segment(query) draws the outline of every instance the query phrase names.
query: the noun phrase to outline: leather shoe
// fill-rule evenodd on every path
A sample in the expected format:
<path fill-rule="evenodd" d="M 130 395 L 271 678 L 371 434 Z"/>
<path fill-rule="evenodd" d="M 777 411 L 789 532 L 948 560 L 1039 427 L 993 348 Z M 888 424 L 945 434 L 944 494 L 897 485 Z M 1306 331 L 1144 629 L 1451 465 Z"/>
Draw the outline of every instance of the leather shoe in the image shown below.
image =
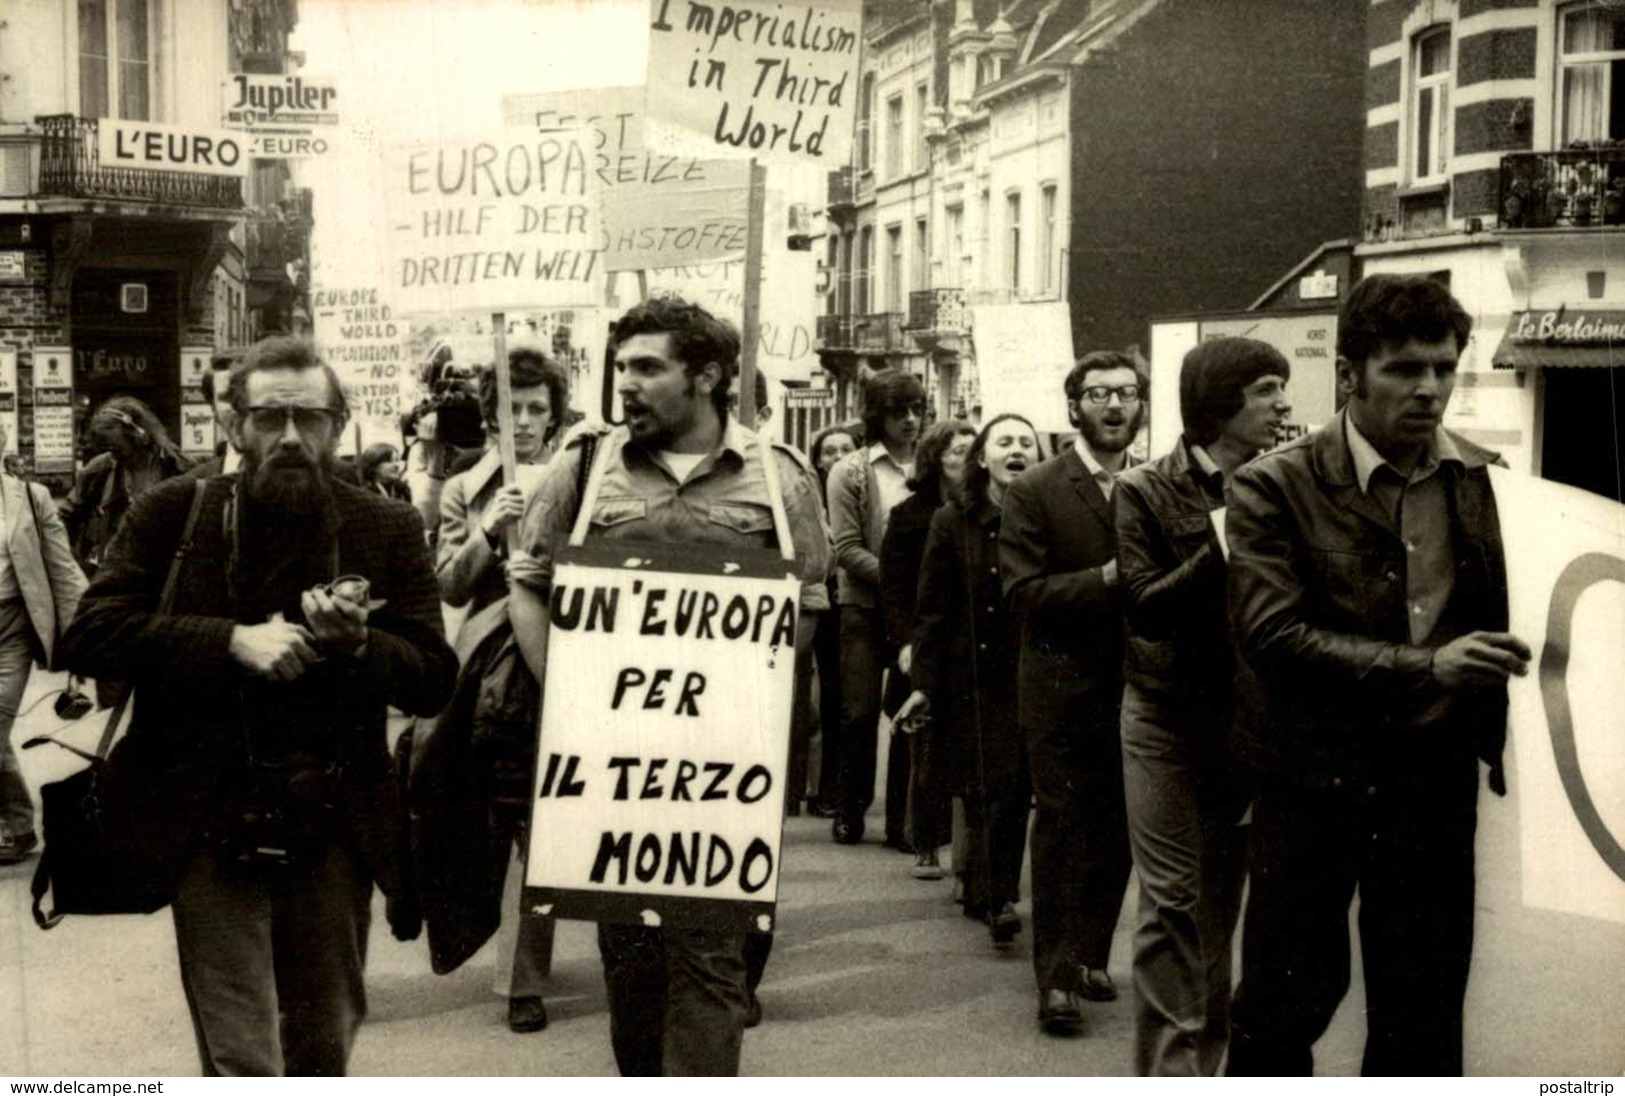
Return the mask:
<path fill-rule="evenodd" d="M 1041 1027 L 1046 1033 L 1058 1035 L 1075 1033 L 1081 1030 L 1083 1022 L 1082 1012 L 1072 992 L 1060 989 L 1040 990 L 1039 998 L 1038 1019 Z"/>
<path fill-rule="evenodd" d="M 990 932 L 994 944 L 1000 946 L 1009 945 L 1022 930 L 1023 925 L 1020 917 L 1009 902 L 1003 904 L 989 922 Z"/>
<path fill-rule="evenodd" d="M 508 1028 L 515 1033 L 528 1033 L 541 1031 L 547 1027 L 549 1022 L 544 1000 L 541 996 L 510 997 L 508 1011 Z"/>
<path fill-rule="evenodd" d="M 1098 969 L 1080 965 L 1078 969 L 1078 979 L 1075 991 L 1078 997 L 1093 1002 L 1107 1002 L 1117 1000 L 1118 992 L 1109 974 L 1103 969 Z"/>
<path fill-rule="evenodd" d="M 762 1005 L 755 991 L 749 991 L 749 1000 L 747 1013 L 743 1026 L 748 1029 L 757 1027 L 762 1023 L 763 1015 Z"/>
<path fill-rule="evenodd" d="M 836 818 L 832 826 L 832 836 L 835 843 L 846 845 L 854 845 L 861 842 L 864 832 L 864 827 L 861 820 L 855 823 L 841 818 Z"/>

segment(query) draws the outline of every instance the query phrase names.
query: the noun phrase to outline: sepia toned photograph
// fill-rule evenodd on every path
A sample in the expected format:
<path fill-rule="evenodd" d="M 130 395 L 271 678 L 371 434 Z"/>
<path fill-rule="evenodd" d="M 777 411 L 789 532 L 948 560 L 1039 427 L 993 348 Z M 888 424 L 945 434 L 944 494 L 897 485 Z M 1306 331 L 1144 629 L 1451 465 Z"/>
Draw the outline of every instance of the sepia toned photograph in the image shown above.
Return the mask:
<path fill-rule="evenodd" d="M 1625 0 L 6 0 L 0 26 L 0 1075 L 13 1092 L 155 1092 L 194 1077 L 1455 1077 L 1607 1096 L 1625 1057 Z"/>

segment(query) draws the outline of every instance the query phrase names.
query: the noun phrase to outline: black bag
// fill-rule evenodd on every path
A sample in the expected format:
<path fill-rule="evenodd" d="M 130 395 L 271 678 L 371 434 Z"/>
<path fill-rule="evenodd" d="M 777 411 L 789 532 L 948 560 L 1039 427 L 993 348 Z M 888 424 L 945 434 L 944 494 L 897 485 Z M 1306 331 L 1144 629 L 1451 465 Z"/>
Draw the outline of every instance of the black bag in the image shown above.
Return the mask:
<path fill-rule="evenodd" d="M 52 929 L 67 914 L 107 914 L 152 913 L 170 903 L 191 850 L 193 834 L 187 832 L 174 803 L 179 786 L 175 764 L 154 756 L 151 748 L 127 736 L 112 745 L 131 703 L 128 694 L 111 715 L 94 754 L 45 735 L 24 742 L 24 749 L 50 742 L 88 760 L 88 768 L 41 788 L 44 847 L 31 884 L 34 920 L 41 929 Z M 158 603 L 158 615 L 168 614 L 183 561 L 189 553 L 207 482 L 200 479 Z M 52 899 L 48 915 L 42 906 L 48 892 Z"/>

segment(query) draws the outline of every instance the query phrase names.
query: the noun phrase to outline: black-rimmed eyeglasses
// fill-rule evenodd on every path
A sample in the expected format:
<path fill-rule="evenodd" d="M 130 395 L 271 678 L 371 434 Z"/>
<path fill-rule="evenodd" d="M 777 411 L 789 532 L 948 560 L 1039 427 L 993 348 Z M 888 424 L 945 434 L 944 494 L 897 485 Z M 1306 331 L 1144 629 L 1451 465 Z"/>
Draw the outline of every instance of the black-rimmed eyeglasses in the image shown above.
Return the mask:
<path fill-rule="evenodd" d="M 1137 404 L 1143 397 L 1142 387 L 1138 385 L 1113 386 L 1085 386 L 1080 395 L 1080 399 L 1098 405 L 1103 405 L 1109 402 L 1111 396 L 1115 394 L 1123 405 Z"/>
<path fill-rule="evenodd" d="M 251 406 L 246 411 L 246 423 L 257 431 L 280 433 L 284 431 L 290 418 L 300 433 L 311 432 L 336 421 L 337 413 L 331 408 L 317 407 L 273 405 Z"/>

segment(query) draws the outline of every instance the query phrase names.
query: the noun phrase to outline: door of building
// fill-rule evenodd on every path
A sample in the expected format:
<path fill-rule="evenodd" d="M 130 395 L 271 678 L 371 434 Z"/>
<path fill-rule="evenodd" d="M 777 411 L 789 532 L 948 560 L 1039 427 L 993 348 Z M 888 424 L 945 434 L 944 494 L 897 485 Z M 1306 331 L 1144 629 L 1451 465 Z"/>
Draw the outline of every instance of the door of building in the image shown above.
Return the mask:
<path fill-rule="evenodd" d="M 92 410 L 114 394 L 139 398 L 152 409 L 173 439 L 179 429 L 179 308 L 177 275 L 164 271 L 103 268 L 86 268 L 76 273 L 73 290 L 72 333 L 76 403 Z"/>
<path fill-rule="evenodd" d="M 1541 473 L 1544 478 L 1575 486 L 1625 503 L 1625 368 L 1578 367 L 1546 368 Z"/>

